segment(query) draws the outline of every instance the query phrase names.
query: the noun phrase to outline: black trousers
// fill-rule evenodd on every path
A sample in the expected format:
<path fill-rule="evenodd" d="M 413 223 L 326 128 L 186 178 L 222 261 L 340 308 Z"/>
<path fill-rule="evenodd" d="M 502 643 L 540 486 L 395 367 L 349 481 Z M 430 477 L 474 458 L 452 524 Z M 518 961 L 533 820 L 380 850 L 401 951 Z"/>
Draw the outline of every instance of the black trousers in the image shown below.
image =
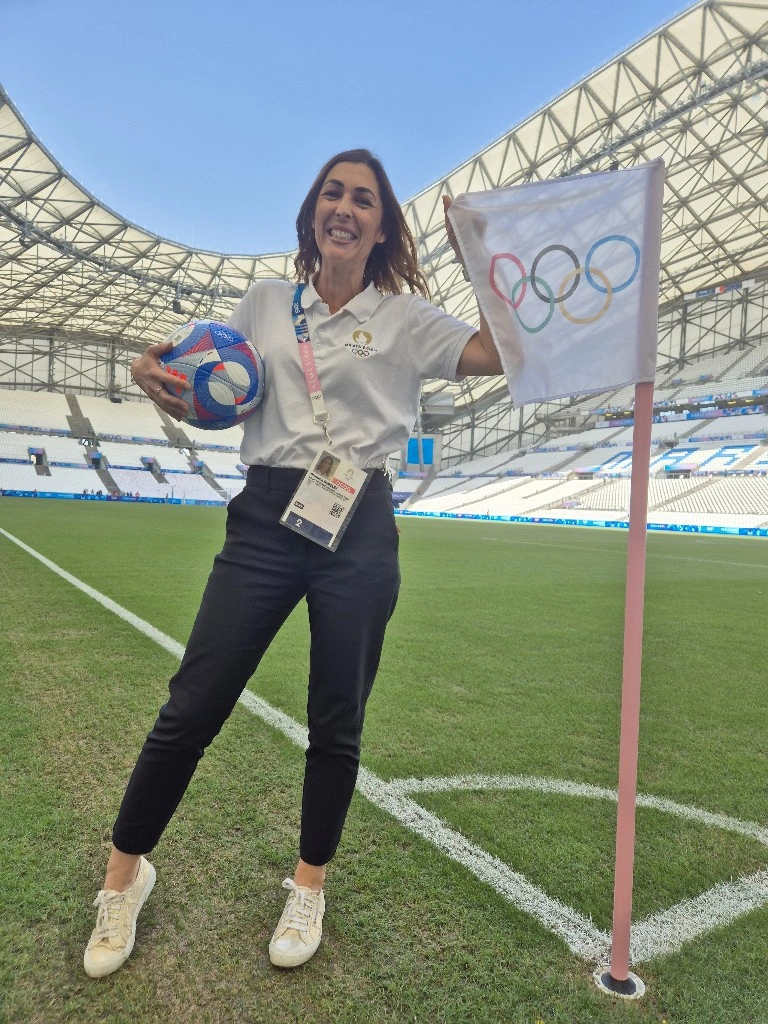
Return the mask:
<path fill-rule="evenodd" d="M 115 847 L 126 854 L 147 853 L 154 848 L 180 801 L 201 757 L 229 716 L 247 682 L 285 619 L 303 597 L 307 599 L 311 636 L 308 711 L 309 736 L 302 803 L 300 857 L 311 865 L 324 865 L 335 853 L 356 781 L 365 707 L 378 667 L 386 625 L 394 609 L 399 586 L 398 543 L 388 480 L 382 472 L 374 472 L 336 552 L 331 552 L 280 525 L 278 521 L 302 475 L 301 470 L 250 467 L 245 489 L 229 504 L 225 544 L 216 557 L 180 668 L 169 682 L 170 695 L 144 745 L 129 782 L 112 835 Z"/>

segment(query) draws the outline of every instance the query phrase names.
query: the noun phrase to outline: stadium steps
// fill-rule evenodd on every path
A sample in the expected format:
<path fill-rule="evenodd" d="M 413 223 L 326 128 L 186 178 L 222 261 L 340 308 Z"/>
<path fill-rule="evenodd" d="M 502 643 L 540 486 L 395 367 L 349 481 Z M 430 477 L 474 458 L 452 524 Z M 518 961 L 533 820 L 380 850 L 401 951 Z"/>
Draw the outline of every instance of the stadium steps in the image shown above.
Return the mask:
<path fill-rule="evenodd" d="M 417 488 L 401 506 L 401 508 L 406 509 L 412 505 L 416 501 L 425 496 L 427 490 L 437 476 L 437 470 L 433 463 L 429 468 L 425 477 L 419 484 Z"/>
<path fill-rule="evenodd" d="M 509 486 L 493 493 L 492 497 L 496 498 L 498 496 L 530 482 L 531 476 L 509 478 Z M 448 506 L 446 510 L 452 512 L 476 503 L 481 500 L 477 495 L 471 497 L 473 492 L 470 490 L 457 493 L 466 495 L 467 500 L 462 501 L 457 504 Z M 485 482 L 473 490 L 478 490 L 482 487 L 486 486 Z M 486 482 L 490 482 L 490 478 L 484 478 Z M 441 497 L 447 492 L 441 492 Z M 456 493 L 454 497 L 459 496 Z M 504 478 L 499 477 L 500 480 Z"/>
<path fill-rule="evenodd" d="M 764 456 L 768 451 L 768 445 L 761 445 L 756 447 L 752 453 L 742 462 L 738 466 L 739 472 L 751 463 Z"/>
<path fill-rule="evenodd" d="M 582 491 L 579 491 L 577 497 L 580 502 L 586 496 L 597 492 L 608 486 L 613 481 L 609 480 L 601 479 L 596 481 L 594 486 Z M 531 510 L 531 514 L 542 511 L 546 511 L 554 509 L 568 510 L 561 504 L 562 498 L 561 501 L 548 503 L 533 510 Z"/>
<path fill-rule="evenodd" d="M 674 503 L 682 498 L 687 498 L 694 493 L 702 491 L 707 488 L 719 478 L 712 477 L 687 489 L 673 498 L 669 498 L 654 505 L 648 507 L 648 511 L 655 511 L 662 510 L 668 505 Z"/>
<path fill-rule="evenodd" d="M 481 479 L 488 483 L 492 478 L 491 473 L 486 477 L 479 473 L 475 475 L 463 476 L 452 478 L 441 477 L 438 472 L 431 482 L 437 480 L 441 482 L 446 479 L 453 479 L 454 481 L 451 485 L 442 489 L 439 496 L 442 497 L 443 495 L 456 497 L 461 494 L 466 493 L 463 489 L 466 485 L 468 480 Z M 430 496 L 425 489 L 425 493 L 421 495 L 419 500 L 425 498 L 429 500 Z M 413 504 L 413 498 L 410 503 Z M 477 485 L 482 487 L 482 484 Z"/>
<path fill-rule="evenodd" d="M 35 471 L 38 476 L 45 476 L 49 477 L 52 476 L 49 466 L 46 464 L 36 464 L 34 467 Z"/>
<path fill-rule="evenodd" d="M 65 397 L 70 410 L 70 415 L 66 417 L 68 425 L 73 436 L 78 437 L 95 438 L 96 434 L 90 422 L 83 414 L 79 406 L 76 396 L 72 394 L 66 394 Z"/>
<path fill-rule="evenodd" d="M 170 416 L 158 407 L 157 411 L 162 422 L 164 433 L 174 447 L 191 449 L 194 447 L 193 443 L 179 426 L 174 422 Z"/>
<path fill-rule="evenodd" d="M 557 433 L 553 432 L 542 441 L 537 442 L 533 447 L 539 449 L 558 443 L 564 442 L 571 436 L 585 432 L 584 427 Z M 588 450 L 607 446 L 612 438 L 623 432 L 626 428 L 622 426 L 615 429 L 603 428 L 599 429 L 600 439 L 593 444 L 584 441 L 582 446 Z M 591 418 L 596 420 L 596 416 Z"/>
<path fill-rule="evenodd" d="M 745 348 L 741 355 L 737 358 L 716 378 L 719 383 L 726 377 L 731 378 L 735 372 L 738 377 L 738 370 L 739 364 L 754 354 L 754 350 L 751 345 Z"/>
<path fill-rule="evenodd" d="M 109 472 L 109 470 L 105 468 L 97 468 L 95 471 L 100 480 L 107 489 L 108 493 L 112 494 L 115 492 L 121 493 L 121 489 Z"/>
<path fill-rule="evenodd" d="M 229 495 L 213 476 L 204 471 L 201 475 L 205 481 L 216 493 L 216 494 L 226 502 L 229 502 Z"/>
<path fill-rule="evenodd" d="M 564 482 L 559 478 L 557 479 L 547 480 L 545 486 L 529 495 L 526 495 L 526 500 L 538 497 L 539 495 L 544 494 L 549 490 L 559 486 Z M 507 494 L 512 490 L 529 481 L 518 479 L 505 488 L 495 493 L 491 496 L 495 499 L 502 495 Z M 456 511 L 469 505 L 473 505 L 484 499 L 475 498 L 451 507 L 450 511 Z M 544 480 L 539 481 L 544 483 Z"/>
<path fill-rule="evenodd" d="M 702 420 L 700 421 L 694 421 L 694 425 L 689 429 L 678 434 L 678 442 L 683 439 L 691 438 L 706 425 L 711 421 L 706 420 Z"/>
<path fill-rule="evenodd" d="M 551 474 L 561 472 L 565 470 L 569 467 L 574 468 L 576 464 L 583 460 L 585 453 L 583 449 L 578 451 L 570 451 L 564 454 L 567 456 L 563 460 L 550 467 L 546 470 L 547 474 Z M 592 451 L 597 450 L 593 448 L 587 450 Z"/>

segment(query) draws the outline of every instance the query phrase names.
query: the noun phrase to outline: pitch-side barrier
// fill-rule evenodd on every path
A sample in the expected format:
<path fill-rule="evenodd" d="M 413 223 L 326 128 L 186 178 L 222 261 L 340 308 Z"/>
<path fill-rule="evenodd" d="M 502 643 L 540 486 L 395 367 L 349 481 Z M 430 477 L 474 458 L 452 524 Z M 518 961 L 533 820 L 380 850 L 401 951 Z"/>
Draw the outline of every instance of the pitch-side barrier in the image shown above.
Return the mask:
<path fill-rule="evenodd" d="M 629 520 L 593 519 L 580 519 L 565 517 L 545 517 L 490 515 L 463 513 L 398 510 L 394 511 L 396 516 L 458 520 L 556 525 L 563 526 L 579 526 L 622 529 L 629 529 Z M 768 537 L 768 529 L 756 527 L 714 526 L 707 525 L 655 523 L 649 522 L 646 527 L 650 531 L 760 537 Z"/>

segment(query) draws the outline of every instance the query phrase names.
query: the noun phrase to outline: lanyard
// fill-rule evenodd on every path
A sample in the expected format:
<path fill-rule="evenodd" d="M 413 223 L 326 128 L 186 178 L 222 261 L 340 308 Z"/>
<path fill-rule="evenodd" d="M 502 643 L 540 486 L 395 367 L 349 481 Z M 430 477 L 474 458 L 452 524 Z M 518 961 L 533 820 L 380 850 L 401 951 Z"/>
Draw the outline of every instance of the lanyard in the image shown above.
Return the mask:
<path fill-rule="evenodd" d="M 303 370 L 308 391 L 312 405 L 313 417 L 314 422 L 322 426 L 328 445 L 333 446 L 328 430 L 329 415 L 326 408 L 311 345 L 306 317 L 301 302 L 304 284 L 299 283 L 294 294 L 292 306 L 293 321 Z"/>

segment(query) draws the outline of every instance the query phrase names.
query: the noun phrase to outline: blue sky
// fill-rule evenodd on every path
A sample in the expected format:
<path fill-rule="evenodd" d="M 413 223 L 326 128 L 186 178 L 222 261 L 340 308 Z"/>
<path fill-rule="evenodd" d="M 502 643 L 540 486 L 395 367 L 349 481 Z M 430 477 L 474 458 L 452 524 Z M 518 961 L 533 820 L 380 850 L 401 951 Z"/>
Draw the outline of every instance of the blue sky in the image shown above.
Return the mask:
<path fill-rule="evenodd" d="M 129 220 L 163 236 L 201 248 L 230 253 L 263 253 L 288 250 L 295 245 L 295 215 L 315 172 L 333 152 L 365 145 L 380 155 L 403 202 L 479 150 L 580 79 L 686 8 L 677 0 L 592 0 L 590 4 L 551 0 L 534 4 L 495 0 L 320 0 L 285 3 L 256 0 L 0 0 L 2 31 L 1 83 L 28 124 L 63 167 L 94 195 Z"/>

